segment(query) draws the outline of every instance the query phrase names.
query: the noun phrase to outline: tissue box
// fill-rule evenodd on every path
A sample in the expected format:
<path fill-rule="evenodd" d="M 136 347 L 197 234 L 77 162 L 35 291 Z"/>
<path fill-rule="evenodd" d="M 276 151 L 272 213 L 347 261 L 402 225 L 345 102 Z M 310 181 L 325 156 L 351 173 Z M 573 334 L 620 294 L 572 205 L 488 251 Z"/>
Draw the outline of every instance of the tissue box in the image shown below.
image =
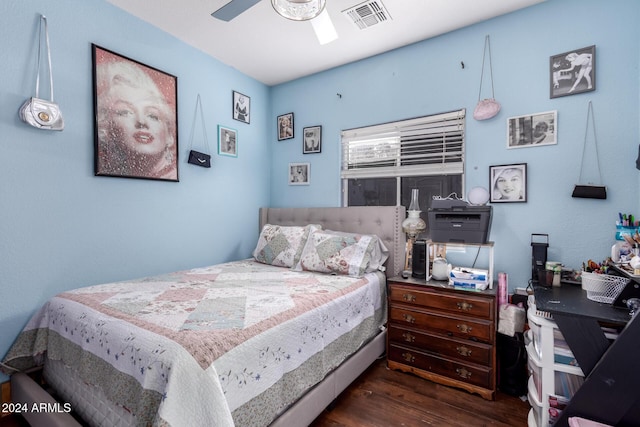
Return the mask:
<path fill-rule="evenodd" d="M 489 284 L 488 271 L 486 270 L 468 268 L 456 267 L 449 272 L 449 284 L 460 288 L 482 290 L 487 289 Z"/>
<path fill-rule="evenodd" d="M 524 307 L 520 307 L 512 304 L 505 304 L 499 307 L 499 315 L 498 332 L 510 336 L 514 336 L 515 334 L 524 332 L 524 327 L 526 315 Z"/>

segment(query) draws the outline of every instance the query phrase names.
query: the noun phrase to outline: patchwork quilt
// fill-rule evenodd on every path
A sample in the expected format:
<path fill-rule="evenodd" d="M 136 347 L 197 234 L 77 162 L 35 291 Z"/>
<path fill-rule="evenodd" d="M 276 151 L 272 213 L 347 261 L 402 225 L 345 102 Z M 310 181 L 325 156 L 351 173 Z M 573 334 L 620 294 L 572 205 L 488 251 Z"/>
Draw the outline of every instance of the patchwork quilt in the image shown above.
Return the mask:
<path fill-rule="evenodd" d="M 372 273 L 361 278 L 305 272 L 244 260 L 136 280 L 88 287 L 66 292 L 53 297 L 33 316 L 5 357 L 4 363 L 20 369 L 41 365 L 46 358 L 62 362 L 75 370 L 86 383 L 99 387 L 111 401 L 131 413 L 137 425 L 201 426 L 268 425 L 283 410 L 376 334 L 385 321 L 385 282 L 379 274 Z"/>

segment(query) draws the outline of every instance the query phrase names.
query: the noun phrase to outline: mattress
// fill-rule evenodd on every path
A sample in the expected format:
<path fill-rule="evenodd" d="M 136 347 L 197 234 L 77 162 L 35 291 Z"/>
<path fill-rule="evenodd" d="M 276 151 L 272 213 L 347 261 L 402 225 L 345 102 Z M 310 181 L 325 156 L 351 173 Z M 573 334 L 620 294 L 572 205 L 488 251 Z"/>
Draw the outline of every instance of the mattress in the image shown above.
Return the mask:
<path fill-rule="evenodd" d="M 385 278 L 377 272 L 359 278 L 304 272 L 244 260 L 137 280 L 89 287 L 63 293 L 53 298 L 31 319 L 5 358 L 5 363 L 22 369 L 46 363 L 45 377 L 87 422 L 93 425 L 226 425 L 259 426 L 268 425 L 284 410 L 380 331 L 386 320 Z"/>
<path fill-rule="evenodd" d="M 82 418 L 89 425 L 99 425 L 115 427 L 124 427 L 136 425 L 135 416 L 123 406 L 112 404 L 100 387 L 86 382 L 81 378 L 77 371 L 66 365 L 63 361 L 48 359 L 45 362 L 44 376 L 46 381 L 55 391 L 55 397 L 60 400 L 69 403 L 74 412 Z"/>

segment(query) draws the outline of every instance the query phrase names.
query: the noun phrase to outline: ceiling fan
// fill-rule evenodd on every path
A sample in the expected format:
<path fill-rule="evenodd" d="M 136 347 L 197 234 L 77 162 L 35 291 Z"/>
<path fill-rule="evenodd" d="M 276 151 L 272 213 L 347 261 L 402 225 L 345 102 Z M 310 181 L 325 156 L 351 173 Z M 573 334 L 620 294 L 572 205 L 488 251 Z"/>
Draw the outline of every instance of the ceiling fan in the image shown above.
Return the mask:
<path fill-rule="evenodd" d="M 275 11 L 282 16 L 288 19 L 296 21 L 303 21 L 310 20 L 320 44 L 325 44 L 337 39 L 337 34 L 334 26 L 325 7 L 326 0 L 270 0 Z M 211 14 L 215 18 L 228 22 L 252 7 L 262 0 L 232 0 Z"/>
<path fill-rule="evenodd" d="M 228 22 L 230 21 L 259 2 L 261 0 L 232 0 L 211 14 L 215 18 Z"/>

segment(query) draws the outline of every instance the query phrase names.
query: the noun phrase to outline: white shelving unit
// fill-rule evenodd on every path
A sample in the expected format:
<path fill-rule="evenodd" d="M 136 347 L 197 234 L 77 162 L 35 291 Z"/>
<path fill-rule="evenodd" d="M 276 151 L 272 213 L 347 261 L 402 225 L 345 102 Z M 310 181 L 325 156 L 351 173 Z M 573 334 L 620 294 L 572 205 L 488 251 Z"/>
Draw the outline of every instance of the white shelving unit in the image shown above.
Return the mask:
<path fill-rule="evenodd" d="M 493 289 L 494 279 L 494 242 L 490 241 L 485 243 L 470 243 L 448 242 L 443 242 L 427 241 L 427 255 L 429 252 L 429 247 L 433 245 L 442 245 L 448 248 L 453 248 L 458 247 L 463 248 L 470 247 L 487 248 L 489 251 L 489 264 L 488 269 L 489 285 L 489 289 Z M 430 275 L 429 270 L 427 270 L 427 275 Z"/>
<path fill-rule="evenodd" d="M 531 295 L 528 303 L 529 307 L 527 316 L 530 330 L 527 332 L 531 341 L 527 344 L 528 364 L 530 375 L 528 383 L 528 398 L 532 408 L 529 413 L 528 422 L 529 427 L 545 427 L 549 425 L 550 411 L 553 407 L 550 403 L 550 398 L 556 397 L 560 402 L 569 400 L 584 381 L 584 375 L 580 367 L 569 364 L 556 362 L 560 342 L 562 337 L 555 322 L 549 317 L 537 312 L 534 299 Z"/>

